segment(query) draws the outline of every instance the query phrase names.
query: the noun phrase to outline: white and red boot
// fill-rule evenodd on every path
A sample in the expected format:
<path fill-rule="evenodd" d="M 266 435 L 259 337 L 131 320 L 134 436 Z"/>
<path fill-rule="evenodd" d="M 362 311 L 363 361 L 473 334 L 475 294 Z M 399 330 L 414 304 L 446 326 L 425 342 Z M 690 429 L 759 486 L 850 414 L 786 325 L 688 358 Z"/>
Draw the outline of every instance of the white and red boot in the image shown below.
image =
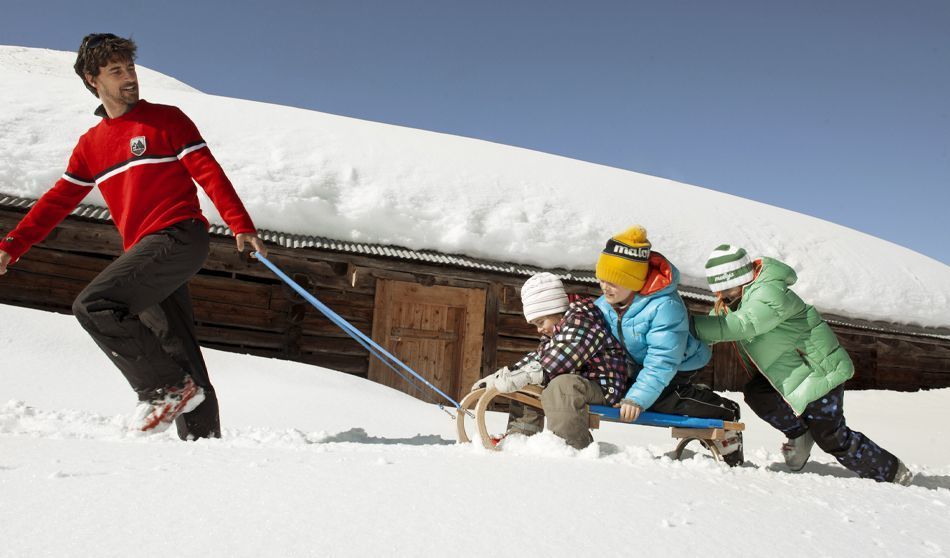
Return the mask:
<path fill-rule="evenodd" d="M 165 431 L 181 414 L 191 412 L 205 400 L 204 389 L 195 384 L 190 375 L 186 375 L 180 384 L 159 389 L 155 393 L 149 400 L 141 401 L 130 421 L 129 430 L 139 431 L 147 433 L 159 433 Z"/>

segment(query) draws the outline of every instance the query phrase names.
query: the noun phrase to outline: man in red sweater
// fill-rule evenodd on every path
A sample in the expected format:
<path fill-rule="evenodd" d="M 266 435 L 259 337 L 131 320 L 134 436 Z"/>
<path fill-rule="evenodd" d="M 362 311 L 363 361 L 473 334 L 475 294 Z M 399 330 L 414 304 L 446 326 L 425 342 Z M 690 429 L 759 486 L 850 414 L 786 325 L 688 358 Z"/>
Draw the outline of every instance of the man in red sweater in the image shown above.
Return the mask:
<path fill-rule="evenodd" d="M 72 306 L 78 320 L 128 380 L 140 399 L 129 428 L 144 432 L 161 432 L 175 422 L 181 439 L 220 436 L 218 405 L 196 337 L 187 281 L 201 269 L 209 250 L 208 222 L 200 210 L 195 181 L 204 189 L 236 237 L 237 249 L 242 252 L 246 245 L 263 254 L 267 253 L 253 223 L 233 187 L 190 119 L 179 108 L 140 101 L 134 61 L 137 46 L 130 40 L 110 34 L 90 34 L 83 39 L 74 68 L 86 87 L 102 102 L 95 113 L 103 119 L 81 137 L 70 158 L 65 174 L 42 196 L 14 230 L 0 239 L 0 274 L 51 231 L 98 185 L 123 240 L 125 252 L 98 275 L 79 295 Z"/>

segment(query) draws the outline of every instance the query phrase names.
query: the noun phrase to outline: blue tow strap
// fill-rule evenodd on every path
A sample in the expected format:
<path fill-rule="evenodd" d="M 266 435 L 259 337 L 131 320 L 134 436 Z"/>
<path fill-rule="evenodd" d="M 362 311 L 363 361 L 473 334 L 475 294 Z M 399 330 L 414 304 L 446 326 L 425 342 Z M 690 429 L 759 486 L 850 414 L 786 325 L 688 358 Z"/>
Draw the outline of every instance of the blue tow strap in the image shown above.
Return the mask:
<path fill-rule="evenodd" d="M 395 366 L 398 366 L 419 380 L 451 403 L 456 408 L 461 410 L 460 404 L 424 378 L 363 333 L 316 298 L 278 268 L 264 256 L 255 251 L 254 256 L 312 305 L 391 369 L 415 387 L 412 382 L 397 370 Z M 723 428 L 723 421 L 719 419 L 698 418 L 678 415 L 648 412 L 643 412 L 633 424 L 652 426 L 694 428 Z M 610 406 L 590 405 L 590 412 L 606 419 L 619 421 L 619 409 Z"/>
<path fill-rule="evenodd" d="M 457 409 L 461 409 L 460 404 L 424 378 L 352 325 L 316 298 L 278 268 L 264 256 L 255 251 L 254 256 L 312 305 L 322 313 L 332 322 L 339 327 L 391 369 L 415 387 L 412 382 L 398 371 L 395 366 L 398 366 L 419 380 L 451 403 Z"/>
<path fill-rule="evenodd" d="M 721 419 L 701 418 L 645 411 L 641 413 L 637 420 L 631 424 L 651 426 L 691 428 L 723 428 L 725 422 Z M 619 408 L 599 405 L 590 405 L 590 412 L 610 420 L 620 421 Z"/>

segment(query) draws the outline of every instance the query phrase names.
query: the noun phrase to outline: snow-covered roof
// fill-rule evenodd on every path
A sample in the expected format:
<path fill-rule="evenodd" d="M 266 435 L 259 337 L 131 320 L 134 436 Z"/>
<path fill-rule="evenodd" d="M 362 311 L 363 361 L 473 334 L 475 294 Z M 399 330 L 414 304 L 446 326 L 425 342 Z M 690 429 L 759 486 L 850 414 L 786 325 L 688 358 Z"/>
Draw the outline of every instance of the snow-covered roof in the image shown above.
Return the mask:
<path fill-rule="evenodd" d="M 533 266 L 507 262 L 499 262 L 455 254 L 446 254 L 430 250 L 413 250 L 402 247 L 346 241 L 306 235 L 290 234 L 261 228 L 258 233 L 266 242 L 292 249 L 312 249 L 452 267 L 478 272 L 487 272 L 526 278 L 541 271 L 549 271 L 564 280 L 593 284 L 597 282 L 593 270 L 544 269 Z M 938 339 L 950 340 L 950 328 L 935 329 L 881 322 L 869 322 L 865 320 L 826 315 L 826 319 L 834 325 L 843 326 L 879 333 L 893 333 Z M 71 215 L 92 221 L 112 221 L 108 208 L 81 203 Z M 708 291 L 681 285 L 678 293 L 687 299 L 712 303 L 715 299 Z M 0 193 L 0 208 L 6 207 L 27 210 L 38 200 L 13 197 Z M 229 229 L 221 224 L 212 224 L 210 230 L 214 236 L 231 236 Z"/>
<path fill-rule="evenodd" d="M 401 247 L 544 268 L 590 270 L 607 238 L 637 222 L 647 227 L 652 245 L 678 265 L 685 286 L 705 288 L 703 265 L 712 247 L 725 242 L 744 246 L 754 256 L 765 255 L 782 259 L 799 272 L 796 291 L 823 311 L 850 318 L 933 327 L 950 327 L 950 266 L 884 240 L 822 220 L 715 191 L 633 172 L 493 143 L 336 116 L 313 111 L 204 94 L 169 77 L 140 67 L 139 76 L 144 99 L 179 106 L 194 119 L 260 228 L 345 242 Z M 98 120 L 91 113 L 96 104 L 72 70 L 74 53 L 0 46 L 0 107 L 0 192 L 23 198 L 37 198 L 61 175 L 75 140 Z M 85 200 L 94 206 L 104 203 L 96 191 Z M 220 221 L 212 206 L 205 203 L 210 218 Z"/>
<path fill-rule="evenodd" d="M 264 229 L 260 229 L 258 233 L 267 242 L 291 249 L 299 249 L 310 248 L 358 255 L 373 256 L 414 262 L 449 266 L 477 271 L 517 276 L 526 278 L 542 271 L 554 272 L 560 279 L 589 283 L 597 283 L 593 270 L 585 270 L 544 269 L 533 266 L 507 262 L 499 262 L 455 254 L 446 254 L 430 250 L 415 250 L 396 246 L 347 241 L 309 235 L 292 234 Z M 87 204 L 79 204 L 70 215 L 92 221 L 111 221 L 111 214 L 106 207 Z M 37 199 L 9 196 L 0 192 L 0 208 L 12 208 L 27 211 L 36 203 Z M 210 231 L 213 235 L 226 236 L 231 235 L 230 230 L 223 224 L 211 224 Z M 687 296 L 701 300 L 712 301 L 713 297 L 703 293 L 686 291 Z"/>

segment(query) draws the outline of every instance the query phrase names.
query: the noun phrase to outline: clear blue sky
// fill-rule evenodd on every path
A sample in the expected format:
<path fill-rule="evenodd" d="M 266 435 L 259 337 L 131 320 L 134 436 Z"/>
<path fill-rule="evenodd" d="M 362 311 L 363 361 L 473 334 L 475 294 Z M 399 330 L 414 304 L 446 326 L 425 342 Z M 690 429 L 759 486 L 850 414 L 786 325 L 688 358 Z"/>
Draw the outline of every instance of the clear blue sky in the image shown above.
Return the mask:
<path fill-rule="evenodd" d="M 946 0 L 745 0 L 565 1 L 555 0 L 197 1 L 4 1 L 0 21 L 0 43 L 75 51 L 86 32 L 110 32 L 133 37 L 140 46 L 139 62 L 209 93 L 272 102 L 354 117 L 484 139 L 661 176 L 761 201 L 852 227 L 950 263 L 950 3 Z"/>

